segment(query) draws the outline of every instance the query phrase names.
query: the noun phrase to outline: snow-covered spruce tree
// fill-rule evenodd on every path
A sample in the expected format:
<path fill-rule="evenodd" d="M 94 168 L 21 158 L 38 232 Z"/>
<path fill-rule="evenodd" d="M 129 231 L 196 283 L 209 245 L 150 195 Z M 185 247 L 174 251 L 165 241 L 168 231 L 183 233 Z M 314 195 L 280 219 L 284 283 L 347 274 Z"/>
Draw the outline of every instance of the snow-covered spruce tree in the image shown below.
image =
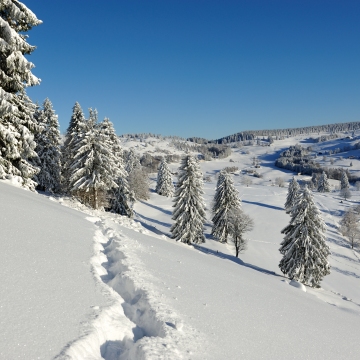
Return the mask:
<path fill-rule="evenodd" d="M 133 217 L 132 203 L 135 201 L 133 193 L 130 191 L 127 179 L 128 175 L 124 167 L 123 158 L 123 151 L 121 147 L 119 139 L 116 134 L 112 122 L 106 117 L 100 125 L 100 131 L 103 138 L 108 142 L 114 156 L 116 174 L 114 180 L 117 186 L 110 189 L 109 193 L 110 203 L 110 210 L 123 216 Z"/>
<path fill-rule="evenodd" d="M 84 127 L 85 121 L 85 117 L 80 105 L 77 101 L 73 107 L 73 111 L 68 128 L 65 135 L 65 139 L 64 144 L 62 148 L 62 172 L 61 170 L 62 178 L 62 187 L 65 192 L 71 192 L 70 183 L 70 177 L 72 172 L 70 167 L 76 154 L 75 151 L 75 144 L 78 140 Z"/>
<path fill-rule="evenodd" d="M 330 253 L 329 248 L 325 241 L 325 234 L 326 226 L 317 207 L 315 205 L 311 191 L 306 186 L 297 199 L 292 212 L 292 217 L 289 225 L 281 231 L 285 235 L 284 239 L 279 250 L 283 257 L 279 265 L 282 272 L 288 275 L 289 278 L 318 288 L 324 276 L 330 274 L 330 266 L 327 258 Z"/>
<path fill-rule="evenodd" d="M 129 185 L 126 178 L 118 177 L 115 181 L 118 187 L 111 189 L 110 206 L 111 211 L 124 216 L 131 218 L 134 216 L 132 205 L 135 201 L 134 194 L 129 188 Z"/>
<path fill-rule="evenodd" d="M 247 241 L 244 237 L 244 233 L 252 230 L 254 225 L 253 220 L 239 208 L 233 208 L 229 213 L 228 221 L 229 225 L 229 234 L 232 242 L 235 248 L 235 252 L 237 259 L 240 252 L 246 250 Z"/>
<path fill-rule="evenodd" d="M 330 185 L 327 176 L 325 172 L 323 172 L 320 177 L 318 181 L 318 192 L 330 192 Z"/>
<path fill-rule="evenodd" d="M 60 142 L 60 135 L 58 117 L 53 109 L 51 101 L 47 97 L 43 104 L 43 108 L 38 113 L 37 120 L 43 128 L 42 132 L 36 135 L 35 139 L 37 144 L 36 148 L 40 161 L 40 171 L 36 176 L 36 180 L 38 184 L 38 189 L 45 191 L 48 191 L 56 193 L 60 190 L 61 159 Z"/>
<path fill-rule="evenodd" d="M 224 173 L 226 173 L 226 171 L 225 170 L 221 170 L 218 174 L 217 183 L 216 187 L 217 189 L 223 180 L 222 178 L 223 178 Z"/>
<path fill-rule="evenodd" d="M 343 189 L 348 189 L 350 187 L 347 175 L 345 171 L 342 171 L 341 175 L 340 184 L 340 188 Z"/>
<path fill-rule="evenodd" d="M 107 191 L 118 186 L 114 181 L 118 172 L 116 165 L 116 160 L 113 154 L 112 149 L 107 139 L 100 131 L 101 126 L 97 122 L 97 112 L 89 108 L 90 118 L 85 122 L 81 131 L 81 136 L 75 141 L 74 148 L 76 154 L 71 166 L 72 172 L 70 178 L 71 193 L 83 200 L 86 203 L 96 209 L 101 205 L 105 205 Z"/>
<path fill-rule="evenodd" d="M 298 196 L 299 196 L 300 187 L 298 183 L 294 177 L 293 177 L 290 183 L 288 188 L 288 192 L 285 204 L 285 211 L 289 214 L 294 205 Z"/>
<path fill-rule="evenodd" d="M 30 72 L 34 65 L 26 59 L 24 55 L 31 54 L 35 48 L 26 42 L 27 37 L 25 33 L 42 22 L 23 4 L 15 0 L 0 0 L 0 120 L 0 178 L 10 175 L 21 176 L 24 186 L 34 190 L 35 184 L 31 179 L 40 170 L 35 166 L 37 155 L 34 150 L 36 145 L 33 138 L 34 134 L 40 130 L 33 116 L 34 108 L 33 104 L 24 91 L 26 87 L 38 85 L 41 81 Z"/>
<path fill-rule="evenodd" d="M 241 204 L 238 192 L 235 188 L 233 180 L 230 174 L 224 171 L 219 177 L 219 179 L 214 198 L 213 206 L 212 211 L 214 215 L 212 219 L 213 223 L 212 231 L 212 235 L 218 239 L 221 243 L 226 243 L 228 238 L 229 232 L 229 212 L 232 211 L 238 210 L 241 208 Z"/>
<path fill-rule="evenodd" d="M 174 209 L 172 219 L 175 221 L 171 228 L 172 237 L 178 241 L 181 241 L 188 244 L 195 243 L 202 243 L 206 241 L 203 232 L 203 228 L 206 217 L 205 210 L 205 205 L 202 197 L 203 193 L 203 178 L 197 159 L 190 155 L 188 155 L 183 158 L 179 169 L 180 173 L 177 186 L 174 197 Z"/>
<path fill-rule="evenodd" d="M 172 181 L 172 175 L 167 163 L 165 157 L 163 157 L 159 167 L 157 178 L 156 192 L 160 195 L 168 197 L 172 197 L 174 192 L 174 187 Z"/>

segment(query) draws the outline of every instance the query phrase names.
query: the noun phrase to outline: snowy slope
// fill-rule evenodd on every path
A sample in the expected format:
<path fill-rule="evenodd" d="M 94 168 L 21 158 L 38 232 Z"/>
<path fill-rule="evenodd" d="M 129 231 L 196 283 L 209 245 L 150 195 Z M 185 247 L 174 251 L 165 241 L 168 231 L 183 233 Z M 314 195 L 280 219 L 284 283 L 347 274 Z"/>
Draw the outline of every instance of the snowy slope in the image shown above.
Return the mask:
<path fill-rule="evenodd" d="M 338 192 L 315 194 L 315 199 L 328 226 L 327 239 L 331 252 L 332 273 L 323 280 L 321 289 L 306 288 L 306 292 L 289 285 L 278 269 L 280 257 L 278 250 L 282 237 L 280 231 L 290 220 L 283 210 L 287 189 L 272 186 L 275 178 L 281 176 L 287 182 L 293 173 L 274 168 L 273 163 L 279 152 L 298 141 L 306 144 L 305 136 L 275 142 L 273 147 L 252 146 L 234 150 L 232 158 L 201 163 L 203 173 L 211 177 L 205 184 L 205 200 L 208 208 L 205 229 L 207 243 L 194 247 L 175 242 L 169 238 L 172 208 L 172 201 L 153 192 L 156 174 L 152 175 L 152 193 L 149 201 L 137 203 L 135 220 L 88 209 L 73 201 L 36 194 L 0 182 L 2 257 L 0 264 L 3 281 L 0 290 L 0 358 L 11 359 L 133 359 L 357 359 L 360 349 L 358 324 L 360 312 L 360 255 L 352 251 L 338 230 L 338 223 L 344 210 L 360 201 L 360 192 L 353 191 L 352 200 L 341 203 Z M 244 211 L 254 218 L 255 226 L 249 237 L 248 249 L 236 260 L 231 245 L 222 245 L 211 238 L 211 202 L 214 195 L 217 172 L 224 167 L 236 165 L 240 169 L 233 177 L 240 194 Z M 242 170 L 251 168 L 253 155 L 260 159 L 263 178 L 250 177 L 254 182 L 248 187 L 241 184 Z M 337 146 L 342 140 L 337 139 L 317 146 Z M 351 171 L 360 171 L 360 160 L 354 159 Z M 336 165 L 349 167 L 343 153 L 344 159 L 338 159 Z M 179 164 L 173 163 L 169 167 L 175 172 Z M 81 210 L 76 211 L 63 205 Z"/>
<path fill-rule="evenodd" d="M 94 225 L 85 219 L 85 215 L 79 212 L 60 205 L 34 193 L 17 188 L 0 182 L 1 210 L 0 208 L 1 231 L 0 271 L 1 275 L 0 298 L 0 359 L 49 359 L 57 355 L 66 344 L 79 336 L 81 328 L 80 323 L 89 321 L 93 314 L 92 305 L 106 305 L 107 301 L 97 288 L 92 275 L 89 260 L 93 253 L 93 241 Z"/>

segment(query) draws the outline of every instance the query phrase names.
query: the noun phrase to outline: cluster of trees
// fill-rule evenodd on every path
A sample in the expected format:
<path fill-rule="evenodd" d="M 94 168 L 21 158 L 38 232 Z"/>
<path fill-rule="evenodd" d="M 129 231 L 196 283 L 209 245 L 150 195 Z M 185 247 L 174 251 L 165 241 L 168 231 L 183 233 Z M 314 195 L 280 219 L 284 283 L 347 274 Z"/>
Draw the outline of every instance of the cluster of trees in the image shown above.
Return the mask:
<path fill-rule="evenodd" d="M 323 167 L 318 163 L 314 161 L 309 152 L 309 148 L 305 149 L 299 145 L 294 145 L 296 146 L 291 146 L 286 150 L 281 153 L 279 158 L 275 162 L 275 166 L 286 169 L 292 171 L 296 173 L 300 173 L 304 175 L 311 175 L 317 178 L 324 172 L 329 179 L 340 180 L 344 171 L 348 177 L 351 181 L 355 181 L 358 179 L 351 176 L 348 170 L 344 170 L 343 168 L 333 168 Z"/>
<path fill-rule="evenodd" d="M 62 149 L 62 179 L 61 183 L 62 191 L 76 197 L 86 204 L 96 209 L 102 206 L 121 214 L 132 217 L 131 203 L 138 197 L 137 193 L 129 185 L 131 173 L 141 167 L 137 158 L 128 155 L 125 168 L 123 157 L 123 152 L 111 121 L 106 118 L 99 123 L 96 110 L 89 109 L 89 118 L 85 120 L 80 104 L 76 102 L 73 108 L 73 112 Z"/>
<path fill-rule="evenodd" d="M 285 210 L 291 217 L 290 223 L 281 232 L 286 235 L 281 243 L 280 252 L 283 256 L 279 264 L 281 271 L 291 279 L 315 287 L 319 287 L 320 283 L 324 276 L 330 274 L 330 265 L 327 259 L 330 254 L 329 248 L 325 241 L 325 234 L 326 226 L 317 207 L 314 202 L 312 192 L 306 187 L 301 190 L 297 181 L 293 178 L 288 189 L 288 193 L 285 205 Z"/>
<path fill-rule="evenodd" d="M 315 173 L 313 173 L 311 180 L 308 185 L 310 189 L 317 189 L 318 192 L 323 192 L 323 193 L 331 191 L 331 187 L 329 182 L 328 177 L 325 171 L 324 170 L 321 174 Z M 342 170 L 340 176 L 340 196 L 342 196 L 345 200 L 351 197 L 351 193 L 349 189 L 350 187 L 347 172 L 344 170 Z"/>
<path fill-rule="evenodd" d="M 320 164 L 316 163 L 311 157 L 309 153 L 309 150 L 304 148 L 299 145 L 295 145 L 286 150 L 281 153 L 279 158 L 275 162 L 275 166 L 289 170 L 294 172 L 299 173 L 310 175 L 314 172 L 319 172 L 321 169 Z"/>
<path fill-rule="evenodd" d="M 159 155 L 154 156 L 148 153 L 145 153 L 141 156 L 140 161 L 141 165 L 150 173 L 157 172 L 157 171 L 162 160 L 164 158 L 166 159 L 167 163 L 171 163 L 180 161 L 181 157 L 180 155 L 176 154 L 168 154 L 163 156 Z"/>
<path fill-rule="evenodd" d="M 172 219 L 175 221 L 171 228 L 172 237 L 177 240 L 188 244 L 195 243 L 197 244 L 205 242 L 204 229 L 204 224 L 206 219 L 205 206 L 203 198 L 203 175 L 200 169 L 198 159 L 191 155 L 187 155 L 182 159 L 178 181 L 174 195 L 174 209 Z M 229 240 L 234 244 L 236 256 L 246 247 L 246 239 L 243 237 L 245 232 L 252 230 L 253 226 L 253 220 L 246 214 L 242 211 L 239 195 L 234 185 L 231 175 L 225 171 L 221 171 L 218 178 L 217 185 L 212 208 L 213 217 L 212 235 L 222 243 L 227 243 Z M 172 196 L 171 176 L 164 159 L 159 170 L 156 190 L 159 194 L 167 196 Z"/>
<path fill-rule="evenodd" d="M 186 152 L 192 151 L 194 152 L 198 152 L 201 154 L 201 158 L 207 161 L 209 161 L 214 158 L 218 158 L 220 159 L 225 158 L 231 155 L 231 149 L 229 146 L 225 145 L 201 142 L 200 143 L 194 142 L 190 144 L 188 142 L 176 140 L 173 140 L 171 144 L 175 149 Z M 198 138 L 190 138 L 193 140 Z"/>
<path fill-rule="evenodd" d="M 316 138 L 312 138 L 312 140 L 314 143 L 318 143 L 327 141 L 339 138 L 340 136 L 337 134 L 330 134 L 328 135 L 322 135 Z"/>
<path fill-rule="evenodd" d="M 34 51 L 35 47 L 27 43 L 27 32 L 34 26 L 42 23 L 23 3 L 13 0 L 1 1 L 0 16 L 1 25 L 0 72 L 0 178 L 16 176 L 22 179 L 23 186 L 33 190 L 37 187 L 42 190 L 54 192 L 66 192 L 75 195 L 96 208 L 111 193 L 110 204 L 126 215 L 131 216 L 131 210 L 128 203 L 132 198 L 127 182 L 127 176 L 122 163 L 121 150 L 111 122 L 106 119 L 102 123 L 97 123 L 97 113 L 91 110 L 89 119 L 85 120 L 79 105 L 75 105 L 70 125 L 67 131 L 64 146 L 60 148 L 60 137 L 58 121 L 49 99 L 45 100 L 42 107 L 36 106 L 26 94 L 25 89 L 30 86 L 38 85 L 41 81 L 31 72 L 34 65 L 24 57 Z"/>

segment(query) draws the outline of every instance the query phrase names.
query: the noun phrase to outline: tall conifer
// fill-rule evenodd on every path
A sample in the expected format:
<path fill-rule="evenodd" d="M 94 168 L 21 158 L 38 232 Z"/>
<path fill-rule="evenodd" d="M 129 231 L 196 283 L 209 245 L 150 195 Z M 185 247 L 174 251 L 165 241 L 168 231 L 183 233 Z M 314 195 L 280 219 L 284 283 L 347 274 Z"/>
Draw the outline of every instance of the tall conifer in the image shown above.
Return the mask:
<path fill-rule="evenodd" d="M 298 183 L 294 177 L 293 177 L 290 183 L 288 188 L 288 192 L 285 204 L 285 209 L 287 213 L 289 213 L 293 207 L 295 203 L 297 198 L 299 195 L 300 187 Z"/>
<path fill-rule="evenodd" d="M 31 54 L 35 48 L 26 42 L 27 37 L 26 33 L 33 27 L 42 23 L 24 4 L 15 0 L 2 0 L 0 6 L 0 92 L 0 178 L 10 175 L 21 176 L 24 186 L 34 190 L 35 184 L 31 179 L 39 170 L 35 165 L 37 156 L 35 148 L 34 134 L 41 131 L 34 118 L 34 105 L 25 93 L 25 87 L 37 85 L 41 82 L 31 71 L 34 65 L 26 59 L 24 55 Z"/>
<path fill-rule="evenodd" d="M 330 185 L 326 174 L 323 170 L 323 172 L 320 177 L 318 183 L 318 191 L 321 192 L 330 192 Z"/>
<path fill-rule="evenodd" d="M 341 189 L 348 189 L 350 187 L 347 175 L 345 171 L 343 170 L 341 174 L 341 178 L 340 180 L 341 186 L 340 184 Z"/>
<path fill-rule="evenodd" d="M 292 217 L 289 225 L 281 231 L 285 235 L 284 239 L 279 250 L 283 257 L 279 265 L 282 272 L 288 275 L 289 278 L 318 288 L 323 277 L 330 273 L 330 266 L 327 259 L 330 254 L 329 248 L 325 241 L 325 234 L 326 226 L 317 207 L 315 205 L 311 191 L 306 187 L 297 199 L 292 211 Z"/>
<path fill-rule="evenodd" d="M 43 104 L 43 108 L 38 113 L 38 122 L 43 126 L 43 131 L 36 136 L 37 147 L 36 148 L 40 161 L 40 166 L 41 168 L 39 173 L 36 177 L 39 189 L 46 191 L 57 192 L 60 190 L 61 159 L 60 142 L 60 135 L 58 118 L 53 109 L 51 101 L 47 97 Z"/>
<path fill-rule="evenodd" d="M 220 242 L 225 243 L 227 242 L 229 234 L 229 229 L 230 225 L 229 220 L 230 213 L 232 210 L 235 214 L 237 210 L 241 209 L 241 204 L 238 192 L 235 188 L 233 181 L 230 174 L 225 172 L 221 172 L 219 177 L 214 199 L 214 203 L 212 211 L 214 215 L 212 219 L 213 223 L 212 231 L 212 235 L 216 237 Z"/>
<path fill-rule="evenodd" d="M 177 187 L 175 192 L 173 217 L 171 218 L 175 221 L 171 228 L 172 237 L 178 241 L 181 241 L 188 244 L 195 243 L 201 243 L 205 242 L 205 237 L 203 233 L 203 228 L 206 217 L 205 210 L 205 205 L 202 197 L 203 193 L 203 183 L 202 174 L 197 160 L 192 155 L 187 155 L 182 159 Z"/>
<path fill-rule="evenodd" d="M 163 157 L 159 167 L 157 179 L 156 192 L 160 195 L 170 197 L 172 197 L 174 192 L 174 187 L 172 181 L 172 175 L 169 168 L 167 163 L 165 157 Z"/>
<path fill-rule="evenodd" d="M 101 201 L 105 197 L 108 190 L 118 187 L 115 181 L 117 173 L 116 162 L 113 154 L 112 149 L 106 136 L 101 133 L 101 126 L 97 122 L 97 112 L 90 109 L 90 118 L 85 122 L 81 131 L 81 137 L 78 138 L 74 145 L 76 155 L 71 165 L 72 172 L 70 178 L 70 184 L 71 192 L 87 201 L 90 205 L 96 209 L 101 205 Z"/>

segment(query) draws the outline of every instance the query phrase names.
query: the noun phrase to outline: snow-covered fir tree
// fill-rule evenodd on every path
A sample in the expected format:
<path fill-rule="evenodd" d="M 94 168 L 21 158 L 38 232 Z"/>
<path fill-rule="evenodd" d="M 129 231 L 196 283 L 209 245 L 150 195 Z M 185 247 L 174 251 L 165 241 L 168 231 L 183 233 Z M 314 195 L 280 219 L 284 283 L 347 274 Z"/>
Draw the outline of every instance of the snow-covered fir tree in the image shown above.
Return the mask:
<path fill-rule="evenodd" d="M 41 24 L 33 12 L 20 2 L 15 0 L 1 0 L 0 5 L 0 80 L 0 167 L 0 178 L 10 175 L 21 176 L 24 186 L 31 189 L 35 189 L 35 182 L 31 179 L 40 170 L 35 166 L 37 155 L 35 151 L 36 144 L 34 140 L 34 134 L 41 130 L 34 119 L 34 105 L 25 93 L 25 87 L 37 85 L 41 82 L 31 71 L 34 65 L 26 59 L 24 55 L 31 54 L 35 48 L 27 43 L 27 32 L 34 26 Z"/>
<path fill-rule="evenodd" d="M 330 253 L 329 248 L 325 240 L 325 234 L 326 226 L 317 207 L 315 205 L 311 191 L 306 186 L 297 199 L 292 212 L 292 217 L 289 225 L 281 231 L 285 235 L 284 239 L 279 250 L 283 257 L 279 265 L 282 272 L 288 275 L 289 278 L 318 288 L 324 276 L 330 274 L 330 266 L 327 259 Z"/>
<path fill-rule="evenodd" d="M 97 112 L 89 108 L 90 118 L 85 122 L 81 131 L 81 136 L 75 141 L 74 148 L 76 154 L 71 166 L 72 173 L 70 179 L 71 192 L 96 209 L 106 200 L 106 195 L 109 190 L 117 187 L 115 180 L 118 173 L 118 169 L 116 165 L 116 160 L 108 140 L 101 131 L 101 126 L 97 122 Z"/>
<path fill-rule="evenodd" d="M 75 145 L 81 135 L 82 131 L 85 127 L 84 125 L 86 120 L 81 107 L 77 101 L 73 108 L 73 110 L 69 125 L 65 135 L 65 139 L 64 144 L 62 148 L 62 185 L 63 189 L 67 192 L 71 192 L 70 181 L 70 177 L 72 172 L 70 167 L 76 154 Z"/>
<path fill-rule="evenodd" d="M 114 180 L 117 186 L 110 189 L 109 193 L 110 201 L 110 209 L 114 212 L 124 216 L 133 217 L 133 212 L 132 205 L 135 200 L 133 192 L 129 190 L 129 185 L 127 179 L 128 174 L 125 169 L 123 159 L 123 151 L 120 144 L 120 141 L 115 132 L 112 122 L 106 117 L 99 126 L 101 135 L 104 140 L 108 142 L 114 156 L 116 174 Z"/>
<path fill-rule="evenodd" d="M 289 213 L 293 207 L 295 203 L 297 198 L 299 195 L 300 187 L 298 183 L 294 177 L 293 177 L 289 185 L 288 190 L 286 201 L 284 206 L 287 213 Z"/>
<path fill-rule="evenodd" d="M 318 181 L 318 189 L 316 189 L 320 192 L 330 192 L 330 185 L 327 176 L 325 172 L 323 172 L 320 177 Z"/>
<path fill-rule="evenodd" d="M 221 170 L 218 174 L 217 183 L 216 187 L 217 189 L 223 180 L 222 178 L 224 174 L 225 173 L 227 172 L 225 170 Z"/>
<path fill-rule="evenodd" d="M 128 182 L 126 178 L 121 177 L 117 177 L 115 181 L 118 187 L 111 189 L 110 206 L 111 211 L 124 216 L 131 218 L 135 215 L 132 207 L 132 205 L 135 201 L 134 193 L 130 190 Z"/>
<path fill-rule="evenodd" d="M 340 184 L 341 189 L 348 189 L 350 187 L 347 175 L 345 171 L 342 171 L 341 175 Z"/>
<path fill-rule="evenodd" d="M 37 144 L 36 151 L 38 154 L 40 161 L 40 171 L 36 176 L 39 190 L 48 191 L 56 193 L 60 190 L 61 159 L 60 142 L 60 135 L 58 117 L 53 109 L 51 101 L 47 98 L 43 104 L 43 108 L 38 113 L 37 120 L 43 128 L 42 132 L 36 135 L 35 139 Z"/>
<path fill-rule="evenodd" d="M 195 243 L 201 243 L 205 242 L 205 237 L 203 233 L 203 228 L 206 217 L 205 210 L 205 205 L 202 197 L 203 193 L 203 177 L 197 159 L 190 155 L 188 155 L 183 158 L 179 169 L 180 173 L 177 186 L 174 197 L 174 209 L 172 219 L 175 221 L 171 228 L 172 237 L 178 241 L 181 241 L 188 244 Z"/>
<path fill-rule="evenodd" d="M 233 180 L 230 174 L 226 172 L 222 172 L 219 176 L 218 182 L 214 198 L 212 213 L 214 214 L 212 219 L 213 223 L 212 231 L 212 235 L 218 239 L 221 243 L 226 243 L 228 238 L 229 232 L 229 212 L 237 210 L 241 208 L 241 204 L 238 192 L 235 187 Z"/>
<path fill-rule="evenodd" d="M 172 175 L 168 165 L 165 157 L 163 157 L 159 167 L 157 178 L 156 192 L 160 195 L 168 197 L 172 197 L 174 192 L 174 187 L 172 181 Z"/>

